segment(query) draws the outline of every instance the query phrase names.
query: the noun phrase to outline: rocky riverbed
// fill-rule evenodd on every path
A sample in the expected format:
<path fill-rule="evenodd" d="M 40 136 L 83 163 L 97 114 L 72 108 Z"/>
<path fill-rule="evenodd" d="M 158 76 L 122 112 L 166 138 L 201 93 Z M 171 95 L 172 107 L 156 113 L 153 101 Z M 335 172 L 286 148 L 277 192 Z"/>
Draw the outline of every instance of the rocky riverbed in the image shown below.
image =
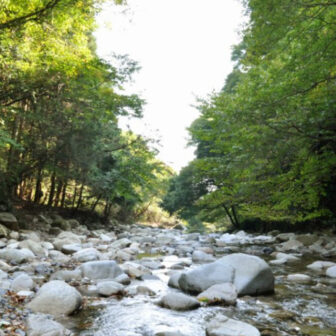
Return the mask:
<path fill-rule="evenodd" d="M 90 230 L 75 220 L 65 220 L 59 216 L 37 216 L 31 219 L 34 231 L 22 228 L 11 213 L 0 213 L 0 293 L 0 335 L 55 335 L 168 336 L 273 336 L 284 335 L 315 336 L 336 336 L 336 237 L 330 233 L 300 234 L 271 232 L 266 235 L 251 235 L 241 231 L 234 234 L 221 233 L 202 235 L 196 233 L 188 234 L 182 230 L 154 228 L 140 225 L 114 226 Z"/>

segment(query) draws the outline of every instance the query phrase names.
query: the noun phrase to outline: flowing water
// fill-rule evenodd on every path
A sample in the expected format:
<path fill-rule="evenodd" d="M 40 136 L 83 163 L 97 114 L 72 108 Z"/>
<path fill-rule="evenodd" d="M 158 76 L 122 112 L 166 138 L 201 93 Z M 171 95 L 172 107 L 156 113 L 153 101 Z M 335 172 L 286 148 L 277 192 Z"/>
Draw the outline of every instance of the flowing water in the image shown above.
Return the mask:
<path fill-rule="evenodd" d="M 76 335 L 85 336 L 93 335 L 98 336 L 153 336 L 162 331 L 178 331 L 184 335 L 197 336 L 205 336 L 205 327 L 208 321 L 218 314 L 223 314 L 227 316 L 253 325 L 258 328 L 263 336 L 295 335 L 300 336 L 336 336 L 336 281 L 316 272 L 308 270 L 306 266 L 316 260 L 321 260 L 321 257 L 310 255 L 301 258 L 298 262 L 287 265 L 271 266 L 276 279 L 275 291 L 273 295 L 253 297 L 247 296 L 239 298 L 236 306 L 221 306 L 202 307 L 195 310 L 184 312 L 178 312 L 159 307 L 155 303 L 159 297 L 168 291 L 176 291 L 167 286 L 170 265 L 182 259 L 172 256 L 160 258 L 166 268 L 154 271 L 159 279 L 137 282 L 149 287 L 158 294 L 154 297 L 139 295 L 132 297 L 100 299 L 89 299 L 85 309 L 79 314 L 66 322 Z M 294 273 L 302 273 L 311 275 L 312 282 L 304 284 L 287 281 L 285 276 Z M 254 246 L 249 245 L 248 250 L 260 250 L 261 246 Z M 241 252 L 246 252 L 247 246 L 241 246 Z M 262 256 L 267 261 L 273 258 Z M 136 281 L 133 285 L 137 285 Z"/>

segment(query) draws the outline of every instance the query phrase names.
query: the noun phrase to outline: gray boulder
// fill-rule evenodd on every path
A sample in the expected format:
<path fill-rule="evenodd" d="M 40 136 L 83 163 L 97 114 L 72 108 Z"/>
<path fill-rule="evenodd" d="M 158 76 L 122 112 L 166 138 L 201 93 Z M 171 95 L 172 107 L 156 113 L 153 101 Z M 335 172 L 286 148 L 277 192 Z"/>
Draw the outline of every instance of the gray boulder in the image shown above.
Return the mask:
<path fill-rule="evenodd" d="M 28 240 L 21 241 L 19 244 L 20 249 L 21 248 L 25 248 L 31 250 L 35 255 L 45 257 L 43 256 L 47 256 L 47 251 L 43 248 L 41 243 L 35 241 L 30 239 L 26 239 Z"/>
<path fill-rule="evenodd" d="M 200 302 L 203 302 L 207 304 L 220 304 L 233 305 L 236 303 L 238 292 L 237 294 L 237 289 L 235 287 L 232 283 L 222 283 L 224 284 L 220 284 L 214 285 L 198 295 L 197 298 Z"/>
<path fill-rule="evenodd" d="M 123 271 L 118 265 L 115 261 L 92 261 L 84 263 L 79 267 L 79 269 L 82 273 L 83 277 L 86 277 L 92 280 L 105 279 L 113 279 L 124 273 Z"/>
<path fill-rule="evenodd" d="M 315 271 L 323 271 L 330 267 L 335 266 L 336 266 L 336 263 L 328 261 L 316 261 L 311 264 L 310 264 L 306 267 L 308 268 Z"/>
<path fill-rule="evenodd" d="M 169 293 L 162 297 L 158 304 L 162 306 L 163 307 L 168 308 L 173 310 L 182 311 L 194 309 L 199 307 L 200 303 L 194 298 L 190 296 L 181 293 L 177 293 L 171 292 L 173 293 Z"/>
<path fill-rule="evenodd" d="M 65 232 L 61 232 L 54 241 L 53 244 L 57 250 L 62 251 L 62 249 L 64 245 L 75 244 L 81 244 L 81 237 L 71 232 L 67 232 L 69 231 Z"/>
<path fill-rule="evenodd" d="M 329 277 L 336 278 L 336 265 L 334 266 L 329 267 L 326 271 L 326 275 Z"/>
<path fill-rule="evenodd" d="M 235 253 L 221 258 L 214 262 L 209 264 L 203 265 L 192 270 L 182 274 L 179 280 L 179 286 L 184 292 L 199 293 L 214 285 L 229 282 L 234 284 L 237 289 L 238 295 L 255 295 L 274 292 L 274 277 L 270 268 L 266 262 L 259 257 L 240 253 Z"/>
<path fill-rule="evenodd" d="M 225 265 L 217 261 L 212 263 L 200 266 L 194 269 L 187 272 L 181 274 L 178 281 L 179 288 L 185 292 L 195 293 L 197 294 L 207 289 L 213 285 L 223 283 L 229 282 L 233 283 L 234 279 L 234 271 L 233 267 L 229 265 Z"/>
<path fill-rule="evenodd" d="M 71 332 L 65 328 L 58 322 L 52 320 L 50 316 L 43 314 L 30 314 L 27 319 L 27 336 L 66 336 L 71 335 Z"/>
<path fill-rule="evenodd" d="M 15 264 L 20 264 L 24 262 L 28 261 L 36 257 L 35 256 L 30 250 L 26 249 L 14 249 L 6 248 L 1 250 L 0 251 L 0 258 L 10 263 Z"/>
<path fill-rule="evenodd" d="M 251 325 L 246 323 L 231 319 L 225 316 L 220 316 L 211 321 L 208 325 L 206 329 L 206 336 L 260 336 L 258 329 Z"/>
<path fill-rule="evenodd" d="M 181 272 L 177 272 L 177 273 L 172 274 L 168 282 L 168 286 L 175 288 L 180 289 L 179 284 L 179 280 L 180 278 L 182 273 Z"/>
<path fill-rule="evenodd" d="M 11 285 L 11 291 L 17 292 L 24 291 L 28 290 L 29 291 L 34 288 L 35 284 L 31 277 L 27 274 L 20 274 L 14 279 Z"/>
<path fill-rule="evenodd" d="M 98 260 L 100 256 L 100 253 L 94 248 L 87 248 L 82 250 L 81 250 L 73 254 L 73 258 L 77 261 L 82 262 L 86 262 Z"/>
<path fill-rule="evenodd" d="M 79 292 L 74 288 L 62 281 L 57 280 L 53 280 L 43 285 L 39 290 L 36 296 L 27 306 L 29 308 L 34 312 L 38 312 L 50 314 L 55 316 L 68 315 L 79 309 L 82 303 L 82 298 Z"/>
<path fill-rule="evenodd" d="M 104 281 L 97 284 L 97 290 L 100 295 L 105 296 L 109 296 L 122 293 L 124 289 L 124 286 L 117 282 L 113 281 Z"/>

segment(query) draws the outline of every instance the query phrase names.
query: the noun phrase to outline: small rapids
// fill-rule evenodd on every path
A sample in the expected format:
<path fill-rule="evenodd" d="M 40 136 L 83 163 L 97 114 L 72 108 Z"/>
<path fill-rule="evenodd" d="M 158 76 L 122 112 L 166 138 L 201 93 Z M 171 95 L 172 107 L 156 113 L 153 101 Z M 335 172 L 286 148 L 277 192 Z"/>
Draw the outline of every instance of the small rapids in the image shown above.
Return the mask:
<path fill-rule="evenodd" d="M 66 321 L 68 325 L 77 336 L 144 336 L 167 335 L 163 332 L 174 331 L 179 331 L 181 335 L 200 336 L 205 336 L 206 324 L 215 316 L 221 314 L 251 324 L 260 330 L 261 336 L 336 336 L 336 279 L 327 278 L 324 274 L 307 269 L 307 265 L 316 260 L 321 260 L 320 256 L 312 254 L 306 254 L 293 263 L 280 265 L 271 265 L 275 278 L 275 293 L 271 295 L 254 297 L 249 296 L 239 297 L 236 306 L 209 306 L 186 312 L 179 312 L 159 307 L 156 303 L 160 296 L 170 291 L 177 291 L 167 286 L 172 264 L 182 261 L 191 263 L 190 259 L 173 256 L 156 257 L 152 260 L 159 260 L 165 267 L 152 272 L 157 276 L 157 280 L 134 281 L 131 286 L 144 285 L 157 292 L 155 296 L 136 295 L 132 297 L 95 299 L 90 298 L 85 308 L 82 312 Z M 258 254 L 265 246 L 275 248 L 275 243 L 256 240 L 247 238 L 243 244 L 228 244 L 234 247 L 234 252 L 252 253 Z M 303 273 L 311 276 L 312 281 L 307 283 L 300 283 L 288 281 L 286 276 L 293 273 Z M 259 255 L 268 262 L 274 258 L 267 255 Z M 216 258 L 228 253 L 220 250 L 216 254 Z M 238 242 L 240 237 L 235 237 L 234 243 Z"/>

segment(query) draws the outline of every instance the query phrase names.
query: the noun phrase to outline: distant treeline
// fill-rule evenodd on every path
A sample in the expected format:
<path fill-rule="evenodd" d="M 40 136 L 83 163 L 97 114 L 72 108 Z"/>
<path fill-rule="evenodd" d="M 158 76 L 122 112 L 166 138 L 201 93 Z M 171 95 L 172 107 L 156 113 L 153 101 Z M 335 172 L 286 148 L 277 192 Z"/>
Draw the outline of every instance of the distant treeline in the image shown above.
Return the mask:
<path fill-rule="evenodd" d="M 270 222 L 299 223 L 323 222 L 328 224 L 335 218 L 336 206 L 336 43 L 335 35 L 336 3 L 328 1 L 302 0 L 297 1 L 287 0 L 250 0 L 244 2 L 249 21 L 244 30 L 241 43 L 234 47 L 232 55 L 235 67 L 228 77 L 222 90 L 199 103 L 200 116 L 190 127 L 191 143 L 196 146 L 196 159 L 183 169 L 180 174 L 172 179 L 170 189 L 162 205 L 172 213 L 177 212 L 184 218 L 201 221 L 223 223 L 227 220 L 237 229 L 244 223 Z"/>

